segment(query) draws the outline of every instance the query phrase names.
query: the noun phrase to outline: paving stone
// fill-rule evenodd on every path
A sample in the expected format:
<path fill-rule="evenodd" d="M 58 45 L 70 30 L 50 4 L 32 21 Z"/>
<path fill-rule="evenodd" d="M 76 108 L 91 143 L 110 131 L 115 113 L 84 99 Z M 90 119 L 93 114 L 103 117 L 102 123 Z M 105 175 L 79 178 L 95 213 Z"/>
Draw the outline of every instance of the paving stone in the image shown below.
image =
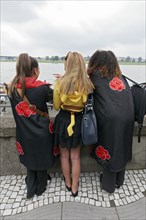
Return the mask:
<path fill-rule="evenodd" d="M 61 202 L 65 202 L 65 196 L 61 196 Z"/>
<path fill-rule="evenodd" d="M 16 215 L 17 211 L 17 209 L 13 209 L 12 214 L 12 215 Z"/>
<path fill-rule="evenodd" d="M 44 201 L 42 200 L 40 200 L 39 203 L 39 207 L 43 206 L 44 205 Z"/>
<path fill-rule="evenodd" d="M 18 208 L 20 204 L 21 203 L 14 203 L 13 206 L 13 208 Z"/>
<path fill-rule="evenodd" d="M 21 213 L 22 211 L 22 207 L 19 207 L 17 210 L 17 214 Z"/>
<path fill-rule="evenodd" d="M 12 213 L 12 209 L 6 209 L 5 211 L 4 209 L 3 216 L 11 215 Z"/>
<path fill-rule="evenodd" d="M 6 204 L 5 209 L 11 209 L 13 204 Z"/>
<path fill-rule="evenodd" d="M 65 202 L 66 201 L 70 201 L 70 196 L 68 195 L 67 194 Z"/>
<path fill-rule="evenodd" d="M 6 205 L 6 203 L 2 203 L 4 204 L 1 204 L 0 208 L 2 209 L 0 210 L 4 210 Z"/>
<path fill-rule="evenodd" d="M 38 208 L 39 206 L 39 202 L 37 200 L 34 204 L 34 208 Z"/>

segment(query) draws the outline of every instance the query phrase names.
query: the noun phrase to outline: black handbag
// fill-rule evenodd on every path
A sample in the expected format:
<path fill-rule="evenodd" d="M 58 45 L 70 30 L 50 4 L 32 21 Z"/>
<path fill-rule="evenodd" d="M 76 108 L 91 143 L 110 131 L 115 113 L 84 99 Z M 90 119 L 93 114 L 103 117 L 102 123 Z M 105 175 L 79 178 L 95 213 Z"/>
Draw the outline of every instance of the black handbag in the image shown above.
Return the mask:
<path fill-rule="evenodd" d="M 96 116 L 93 109 L 93 96 L 91 93 L 88 97 L 88 98 L 83 111 L 83 115 L 82 119 L 81 128 L 82 140 L 84 145 L 89 145 L 94 144 L 98 142 L 98 138 L 97 125 Z"/>
<path fill-rule="evenodd" d="M 138 124 L 139 131 L 138 132 L 138 143 L 140 143 L 141 131 L 143 126 L 144 118 L 145 114 L 146 116 L 146 82 L 142 83 L 140 83 L 140 84 L 134 81 L 126 76 L 123 75 L 124 77 L 125 78 L 134 83 L 133 84 L 131 87 L 131 90 L 133 98 L 134 104 L 135 116 L 135 120 Z"/>

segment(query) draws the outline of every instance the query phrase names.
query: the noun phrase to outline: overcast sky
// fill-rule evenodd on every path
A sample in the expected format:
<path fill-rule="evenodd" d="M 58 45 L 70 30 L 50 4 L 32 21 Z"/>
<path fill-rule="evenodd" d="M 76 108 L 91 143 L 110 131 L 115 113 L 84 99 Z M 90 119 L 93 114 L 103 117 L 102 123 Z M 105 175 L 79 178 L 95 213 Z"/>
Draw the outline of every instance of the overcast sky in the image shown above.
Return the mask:
<path fill-rule="evenodd" d="M 7 56 L 5 55 L 17 56 L 21 53 L 26 52 L 35 57 L 56 56 L 54 55 L 63 56 L 69 51 L 77 51 L 83 54 L 83 56 L 90 56 L 98 49 L 112 50 L 117 57 L 121 56 L 140 57 L 145 58 L 145 19 L 146 17 L 145 12 L 146 0 L 113 0 L 115 1 L 107 0 L 98 0 L 94 1 L 90 0 L 86 1 L 85 0 L 71 1 L 47 1 L 43 0 L 33 1 L 35 0 L 27 1 L 21 0 L 13 1 L 1 0 L 1 55 Z"/>

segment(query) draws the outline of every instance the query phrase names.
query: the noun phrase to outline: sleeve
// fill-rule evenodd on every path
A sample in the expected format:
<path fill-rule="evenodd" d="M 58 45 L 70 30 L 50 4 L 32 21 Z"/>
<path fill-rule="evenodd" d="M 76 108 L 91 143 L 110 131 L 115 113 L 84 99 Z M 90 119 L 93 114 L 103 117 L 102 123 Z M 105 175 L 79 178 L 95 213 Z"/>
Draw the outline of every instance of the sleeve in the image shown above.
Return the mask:
<path fill-rule="evenodd" d="M 48 101 L 52 103 L 53 101 L 53 89 L 49 87 L 49 88 Z"/>
<path fill-rule="evenodd" d="M 58 84 L 56 82 L 54 86 L 53 97 L 53 107 L 55 110 L 59 110 L 61 106 L 62 103 L 61 102 L 60 96 L 58 88 Z"/>
<path fill-rule="evenodd" d="M 53 89 L 49 87 L 51 86 L 47 85 L 48 86 L 45 85 L 46 101 L 47 102 L 51 102 L 52 104 L 53 100 Z"/>

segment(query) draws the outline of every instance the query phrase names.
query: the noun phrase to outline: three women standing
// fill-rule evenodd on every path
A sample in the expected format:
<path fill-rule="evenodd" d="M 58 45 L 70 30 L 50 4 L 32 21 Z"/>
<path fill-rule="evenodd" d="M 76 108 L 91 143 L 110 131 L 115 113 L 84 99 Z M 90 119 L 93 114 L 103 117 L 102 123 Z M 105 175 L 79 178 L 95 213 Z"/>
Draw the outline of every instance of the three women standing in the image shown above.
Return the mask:
<path fill-rule="evenodd" d="M 103 189 L 110 193 L 114 192 L 115 187 L 119 187 L 123 184 L 126 165 L 127 161 L 131 160 L 132 152 L 132 139 L 134 124 L 134 107 L 131 92 L 127 82 L 122 74 L 115 55 L 110 51 L 96 51 L 91 57 L 88 68 L 89 79 L 86 73 L 85 63 L 82 55 L 76 52 L 69 52 L 65 58 L 64 64 L 65 68 L 65 74 L 57 80 L 54 86 L 54 99 L 53 96 L 53 91 L 48 84 L 38 80 L 39 72 L 39 68 L 37 60 L 31 57 L 27 54 L 20 54 L 17 61 L 16 71 L 16 75 L 10 84 L 8 91 L 16 124 L 16 143 L 21 163 L 27 167 L 27 198 L 31 198 L 35 195 L 40 195 L 46 190 L 47 182 L 47 169 L 51 167 L 53 163 L 53 159 L 51 131 L 51 127 L 48 127 L 49 119 L 38 115 L 35 111 L 31 110 L 24 100 L 25 96 L 36 108 L 46 113 L 48 112 L 46 103 L 53 100 L 53 105 L 56 110 L 60 110 L 55 119 L 54 125 L 55 141 L 55 146 L 59 146 L 60 152 L 60 160 L 65 183 L 68 190 L 72 192 L 72 196 L 76 197 L 78 194 L 78 185 L 80 173 L 80 149 L 82 145 L 81 130 L 82 111 L 87 99 L 88 94 L 92 93 L 94 86 L 94 104 L 98 125 L 99 138 L 98 143 L 94 146 L 93 155 L 96 160 L 103 166 L 103 173 L 100 177 Z"/>

